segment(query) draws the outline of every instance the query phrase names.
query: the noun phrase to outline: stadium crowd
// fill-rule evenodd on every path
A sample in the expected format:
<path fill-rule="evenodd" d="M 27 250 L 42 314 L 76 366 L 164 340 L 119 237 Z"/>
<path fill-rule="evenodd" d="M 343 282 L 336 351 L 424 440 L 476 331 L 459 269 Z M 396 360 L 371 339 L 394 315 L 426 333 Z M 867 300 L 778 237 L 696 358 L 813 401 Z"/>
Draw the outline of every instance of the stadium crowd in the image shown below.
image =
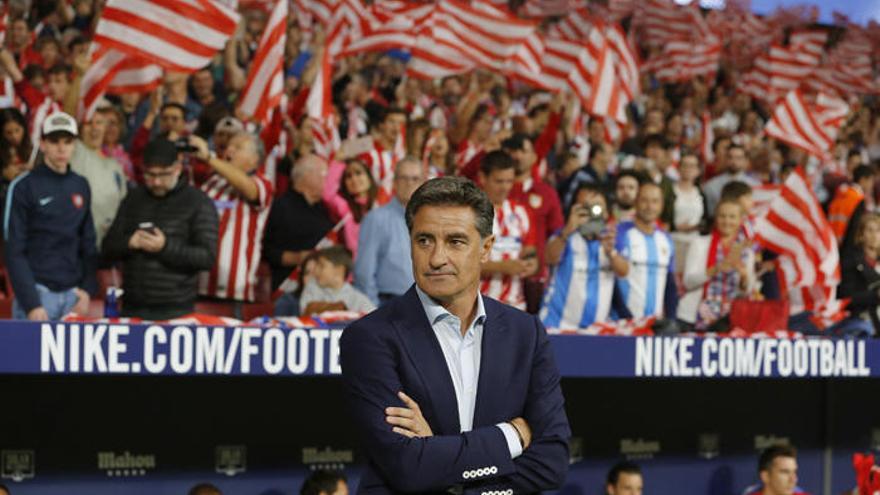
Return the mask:
<path fill-rule="evenodd" d="M 273 300 L 275 315 L 309 315 L 331 310 L 365 312 L 406 291 L 413 282 L 405 204 L 425 180 L 442 175 L 463 175 L 477 182 L 495 206 L 494 245 L 483 267 L 482 293 L 538 315 L 548 329 L 583 329 L 597 323 L 656 317 L 664 331 L 728 331 L 738 303 L 788 301 L 793 293 L 781 281 L 777 253 L 756 239 L 756 223 L 792 173 L 803 176 L 824 208 L 841 253 L 839 297 L 849 299 L 849 317 L 832 325 L 833 331 L 872 336 L 878 331 L 880 224 L 876 168 L 880 155 L 880 106 L 873 95 L 847 95 L 850 108 L 827 158 L 820 159 L 762 132 L 775 107 L 738 89 L 745 70 L 725 57 L 716 73 L 674 83 L 662 81 L 650 70 L 642 71 L 641 90 L 626 107 L 627 124 L 586 114 L 573 93 L 543 91 L 490 70 L 476 70 L 429 81 L 406 76 L 408 54 L 397 50 L 344 57 L 332 68 L 331 99 L 340 141 L 328 158 L 316 121 L 306 112 L 306 102 L 320 76 L 324 35 L 306 31 L 290 16 L 284 47 L 284 98 L 269 122 L 254 122 L 242 113 L 238 101 L 269 18 L 271 2 L 240 2 L 242 19 L 235 34 L 211 64 L 190 73 L 167 70 L 152 91 L 107 94 L 88 118 L 82 117 L 80 90 L 91 60 L 88 46 L 101 12 L 101 1 L 9 0 L 0 63 L 4 92 L 0 99 L 0 162 L 6 272 L 15 318 L 56 319 L 72 311 L 88 315 L 91 298 L 104 299 L 108 285 L 122 287 L 122 315 L 165 320 L 208 308 L 232 315 Z M 815 319 L 793 317 L 778 328 L 822 332 Z M 832 34 L 826 43 L 831 48 L 845 28 L 818 25 Z M 657 50 L 639 43 L 642 59 Z M 542 30 L 559 20 L 548 16 Z"/>

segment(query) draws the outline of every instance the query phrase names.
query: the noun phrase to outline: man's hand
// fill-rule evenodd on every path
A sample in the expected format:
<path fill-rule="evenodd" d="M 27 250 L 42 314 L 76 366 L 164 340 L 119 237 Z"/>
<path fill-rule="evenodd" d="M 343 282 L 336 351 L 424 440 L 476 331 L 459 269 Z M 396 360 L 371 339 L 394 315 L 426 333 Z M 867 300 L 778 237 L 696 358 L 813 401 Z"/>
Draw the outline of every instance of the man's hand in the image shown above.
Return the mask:
<path fill-rule="evenodd" d="M 77 302 L 70 311 L 79 315 L 87 315 L 89 311 L 90 297 L 88 293 L 84 290 L 80 288 L 76 288 L 75 291 L 78 299 Z"/>
<path fill-rule="evenodd" d="M 417 403 L 402 391 L 397 396 L 406 404 L 406 408 L 394 407 L 390 407 L 386 408 L 386 422 L 395 426 L 391 429 L 396 433 L 411 438 L 417 437 L 422 438 L 434 436 L 432 430 L 423 416 Z"/>
<path fill-rule="evenodd" d="M 571 209 L 566 225 L 562 231 L 566 238 L 576 232 L 581 225 L 589 220 L 589 212 L 585 206 L 578 204 L 574 204 Z"/>
<path fill-rule="evenodd" d="M 142 230 L 136 230 L 129 239 L 128 243 L 128 247 L 133 250 L 142 249 L 143 241 Z"/>
<path fill-rule="evenodd" d="M 529 425 L 523 417 L 517 417 L 509 422 L 517 431 L 522 441 L 524 451 L 529 447 L 532 437 L 532 433 Z"/>
<path fill-rule="evenodd" d="M 198 150 L 194 153 L 198 159 L 208 163 L 210 158 L 210 150 L 208 145 L 206 141 L 200 137 L 195 135 L 189 135 L 189 144 Z"/>
<path fill-rule="evenodd" d="M 27 315 L 27 319 L 31 321 L 48 321 L 49 318 L 45 310 L 41 305 L 29 311 Z"/>
<path fill-rule="evenodd" d="M 614 223 L 607 223 L 605 228 L 599 238 L 602 246 L 607 255 L 611 255 L 615 248 L 616 240 L 616 229 Z"/>
<path fill-rule="evenodd" d="M 154 232 L 142 230 L 141 240 L 141 249 L 147 252 L 154 253 L 160 252 L 165 246 L 166 242 L 166 238 L 163 232 L 156 226 Z"/>

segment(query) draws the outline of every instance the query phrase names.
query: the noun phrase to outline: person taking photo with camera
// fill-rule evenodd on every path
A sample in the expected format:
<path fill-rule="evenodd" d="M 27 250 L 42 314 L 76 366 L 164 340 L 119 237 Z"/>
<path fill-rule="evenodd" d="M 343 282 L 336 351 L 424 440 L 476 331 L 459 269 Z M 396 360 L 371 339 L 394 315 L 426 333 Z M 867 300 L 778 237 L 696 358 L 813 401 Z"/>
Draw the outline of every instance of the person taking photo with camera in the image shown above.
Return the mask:
<path fill-rule="evenodd" d="M 625 277 L 629 269 L 628 262 L 615 249 L 616 227 L 609 223 L 607 200 L 600 184 L 582 183 L 576 191 L 566 225 L 548 242 L 544 260 L 554 269 L 539 314 L 542 323 L 549 328 L 572 329 L 585 328 L 594 323 L 607 320 L 611 307 L 615 276 Z"/>

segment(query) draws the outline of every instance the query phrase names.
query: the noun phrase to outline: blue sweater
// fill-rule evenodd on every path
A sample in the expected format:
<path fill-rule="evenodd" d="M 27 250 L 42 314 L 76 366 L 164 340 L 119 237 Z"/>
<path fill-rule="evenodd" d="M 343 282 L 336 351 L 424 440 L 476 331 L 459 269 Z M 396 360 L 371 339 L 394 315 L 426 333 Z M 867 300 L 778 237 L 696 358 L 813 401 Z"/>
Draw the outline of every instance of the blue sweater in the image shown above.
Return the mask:
<path fill-rule="evenodd" d="M 31 172 L 21 175 L 12 182 L 7 193 L 4 220 L 4 235 L 6 242 L 6 262 L 13 289 L 21 307 L 27 312 L 42 305 L 35 284 L 43 284 L 53 291 L 64 291 L 78 286 L 91 293 L 95 290 L 95 270 L 97 259 L 96 236 L 90 209 L 91 197 L 89 185 L 83 177 L 69 170 L 63 174 L 57 173 L 41 162 Z"/>

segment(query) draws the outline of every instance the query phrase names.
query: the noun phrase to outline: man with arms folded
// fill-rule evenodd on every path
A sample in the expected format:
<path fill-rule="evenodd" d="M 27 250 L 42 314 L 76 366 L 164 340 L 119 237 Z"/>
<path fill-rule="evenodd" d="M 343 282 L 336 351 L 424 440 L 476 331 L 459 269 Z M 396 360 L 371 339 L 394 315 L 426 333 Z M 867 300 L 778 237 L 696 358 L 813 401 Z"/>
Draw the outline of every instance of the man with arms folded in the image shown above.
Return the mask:
<path fill-rule="evenodd" d="M 406 216 L 411 242 L 413 273 L 416 283 L 407 293 L 346 328 L 341 341 L 341 365 L 351 410 L 369 460 L 357 490 L 362 493 L 431 492 L 517 494 L 560 488 L 567 471 L 569 430 L 558 372 L 546 333 L 538 319 L 479 294 L 480 264 L 488 261 L 494 239 L 492 231 L 494 212 L 489 198 L 467 179 L 450 177 L 430 180 L 416 191 L 407 205 Z"/>

